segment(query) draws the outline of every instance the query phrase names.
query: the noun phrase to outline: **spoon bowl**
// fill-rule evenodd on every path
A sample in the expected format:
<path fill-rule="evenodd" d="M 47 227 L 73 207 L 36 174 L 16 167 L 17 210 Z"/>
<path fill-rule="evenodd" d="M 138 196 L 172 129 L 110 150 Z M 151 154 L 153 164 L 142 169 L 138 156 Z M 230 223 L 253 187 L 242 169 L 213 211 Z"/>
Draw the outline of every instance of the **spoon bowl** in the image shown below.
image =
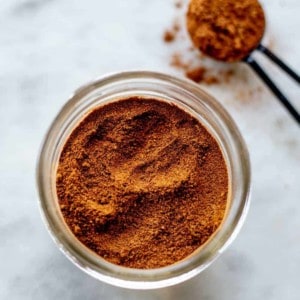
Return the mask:
<path fill-rule="evenodd" d="M 260 44 L 265 31 L 266 24 L 264 11 L 260 3 L 256 0 L 242 0 L 238 1 L 232 0 L 191 0 L 186 17 L 187 17 L 187 28 L 194 45 L 206 55 L 216 60 L 227 62 L 233 62 L 242 61 L 248 64 L 265 83 L 277 98 L 281 102 L 298 124 L 300 124 L 300 115 L 284 94 L 279 89 L 267 74 L 260 66 L 252 56 L 252 53 L 257 50 L 263 53 L 300 85 L 300 76 L 277 56 L 264 46 Z"/>

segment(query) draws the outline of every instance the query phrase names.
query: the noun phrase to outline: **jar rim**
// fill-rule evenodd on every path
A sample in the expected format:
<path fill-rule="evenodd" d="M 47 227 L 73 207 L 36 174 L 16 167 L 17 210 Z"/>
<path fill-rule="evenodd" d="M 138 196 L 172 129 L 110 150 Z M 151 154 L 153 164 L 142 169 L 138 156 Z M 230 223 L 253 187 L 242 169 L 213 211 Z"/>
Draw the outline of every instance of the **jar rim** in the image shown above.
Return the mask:
<path fill-rule="evenodd" d="M 103 281 L 117 286 L 136 289 L 147 289 L 164 287 L 176 284 L 186 280 L 201 272 L 215 260 L 231 243 L 236 236 L 244 221 L 249 207 L 250 196 L 250 161 L 246 145 L 234 121 L 223 107 L 216 99 L 205 92 L 197 85 L 191 81 L 160 73 L 148 71 L 126 71 L 101 77 L 84 85 L 75 91 L 57 115 L 49 129 L 42 144 L 37 164 L 36 176 L 40 210 L 49 233 L 62 251 L 71 261 L 81 269 L 92 276 Z M 226 229 L 220 227 L 219 234 L 224 230 L 223 235 L 219 236 L 216 234 L 212 239 L 220 238 L 219 242 L 215 241 L 214 248 L 210 247 L 212 245 L 211 241 L 205 244 L 202 250 L 174 264 L 161 268 L 145 270 L 128 268 L 110 263 L 105 260 L 82 244 L 73 234 L 57 213 L 57 199 L 53 193 L 53 176 L 55 169 L 52 160 L 55 152 L 60 147 L 61 143 L 58 136 L 62 130 L 66 130 L 71 126 L 67 116 L 71 111 L 80 107 L 80 103 L 86 99 L 87 105 L 91 105 L 92 100 L 87 98 L 91 93 L 109 87 L 113 89 L 122 84 L 128 88 L 131 84 L 145 84 L 147 80 L 156 86 L 160 84 L 173 89 L 177 89 L 198 100 L 204 108 L 209 109 L 215 118 L 220 120 L 213 125 L 220 126 L 226 132 L 225 141 L 229 139 L 240 170 L 235 170 L 240 181 L 239 193 L 233 201 L 239 202 L 236 208 L 235 214 Z"/>

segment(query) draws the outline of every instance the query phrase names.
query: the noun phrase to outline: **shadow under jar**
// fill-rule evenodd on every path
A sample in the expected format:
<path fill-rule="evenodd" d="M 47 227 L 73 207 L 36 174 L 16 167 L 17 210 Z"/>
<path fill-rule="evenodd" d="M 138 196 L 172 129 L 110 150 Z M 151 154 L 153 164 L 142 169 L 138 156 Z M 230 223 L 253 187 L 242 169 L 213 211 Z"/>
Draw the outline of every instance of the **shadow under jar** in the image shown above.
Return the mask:
<path fill-rule="evenodd" d="M 193 83 L 162 74 L 150 72 L 123 72 L 94 81 L 78 89 L 60 112 L 52 124 L 44 140 L 37 166 L 37 179 L 41 210 L 50 233 L 59 247 L 68 258 L 81 269 L 90 275 L 109 284 L 132 289 L 147 289 L 165 287 L 182 282 L 198 274 L 211 264 L 227 247 L 234 239 L 244 221 L 249 204 L 250 178 L 250 167 L 248 153 L 243 140 L 236 126 L 231 118 L 219 103 Z M 176 106 L 198 120 L 218 143 L 226 164 L 229 184 L 226 213 L 221 224 L 204 244 L 185 258 L 173 264 L 159 268 L 147 269 L 138 269 L 125 267 L 109 262 L 88 248 L 77 239 L 68 226 L 61 211 L 58 199 L 56 182 L 57 170 L 61 153 L 66 142 L 73 131 L 84 118 L 97 108 L 121 99 L 136 98 L 156 99 Z"/>

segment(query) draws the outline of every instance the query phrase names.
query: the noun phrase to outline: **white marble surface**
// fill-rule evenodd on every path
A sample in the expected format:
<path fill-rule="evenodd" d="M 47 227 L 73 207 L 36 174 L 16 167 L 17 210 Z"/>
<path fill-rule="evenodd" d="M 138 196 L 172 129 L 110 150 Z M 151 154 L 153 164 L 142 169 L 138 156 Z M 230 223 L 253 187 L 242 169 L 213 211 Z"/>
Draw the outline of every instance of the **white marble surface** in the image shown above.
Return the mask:
<path fill-rule="evenodd" d="M 188 48 L 189 42 L 185 37 L 168 47 L 161 40 L 162 31 L 170 25 L 174 16 L 183 13 L 175 10 L 173 0 L 114 0 L 108 1 L 80 0 L 1 0 L 0 5 L 0 226 L 0 299 L 112 299 L 202 299 L 209 300 L 236 299 L 251 300 L 256 299 L 295 300 L 300 298 L 300 129 L 269 92 L 246 66 L 239 64 L 234 65 L 236 74 L 228 84 L 203 87 L 218 98 L 236 120 L 248 145 L 252 160 L 253 178 L 252 204 L 246 223 L 234 244 L 207 270 L 192 280 L 174 287 L 152 291 L 132 291 L 113 287 L 99 282 L 80 271 L 67 260 L 50 239 L 39 214 L 35 184 L 35 168 L 37 155 L 44 133 L 58 111 L 73 90 L 90 79 L 109 72 L 132 69 L 149 69 L 182 76 L 181 72 L 169 66 L 169 58 L 172 52 Z M 264 0 L 264 4 L 268 17 L 268 26 L 265 42 L 300 71 L 300 33 L 294 28 L 300 28 L 300 2 L 296 0 Z M 257 57 L 300 109 L 300 88 L 258 54 Z M 227 68 L 208 59 L 207 63 L 217 68 Z"/>

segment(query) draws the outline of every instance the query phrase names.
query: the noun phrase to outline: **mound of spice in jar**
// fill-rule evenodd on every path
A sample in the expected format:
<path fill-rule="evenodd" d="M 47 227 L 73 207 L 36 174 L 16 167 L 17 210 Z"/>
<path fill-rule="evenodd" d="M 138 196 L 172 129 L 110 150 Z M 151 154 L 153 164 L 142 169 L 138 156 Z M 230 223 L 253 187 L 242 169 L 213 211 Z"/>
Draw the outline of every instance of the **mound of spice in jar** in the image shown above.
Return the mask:
<path fill-rule="evenodd" d="M 190 255 L 212 237 L 222 223 L 228 204 L 228 177 L 226 164 L 218 143 L 201 123 L 196 118 L 177 106 L 158 99 L 132 97 L 116 101 L 97 108 L 88 114 L 73 131 L 67 140 L 60 155 L 56 179 L 57 194 L 62 214 L 67 224 L 78 240 L 103 258 L 112 263 L 133 268 L 148 269 L 162 267 L 176 263 Z"/>

